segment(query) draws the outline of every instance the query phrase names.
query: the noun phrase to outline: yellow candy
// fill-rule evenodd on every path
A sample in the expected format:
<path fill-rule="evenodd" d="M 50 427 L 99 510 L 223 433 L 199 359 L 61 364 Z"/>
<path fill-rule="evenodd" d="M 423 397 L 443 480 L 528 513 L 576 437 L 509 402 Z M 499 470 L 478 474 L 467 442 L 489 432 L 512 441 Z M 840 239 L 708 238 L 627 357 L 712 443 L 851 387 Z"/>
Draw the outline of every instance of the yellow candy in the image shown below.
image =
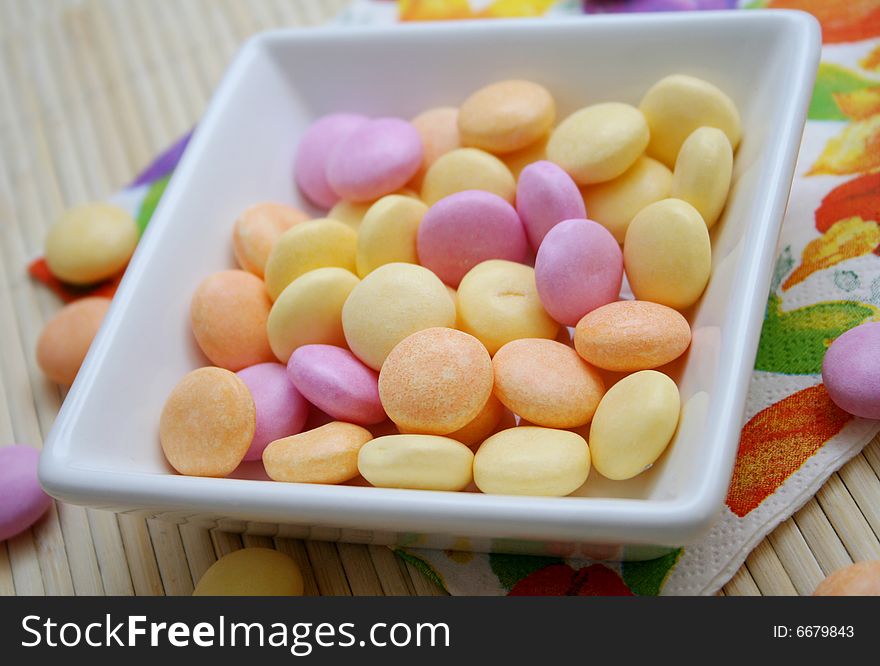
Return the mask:
<path fill-rule="evenodd" d="M 382 366 L 379 378 L 379 393 L 383 407 L 391 420 L 400 427 L 410 432 L 444 435 L 464 427 L 480 413 L 492 393 L 493 381 L 492 361 L 483 345 L 474 337 L 455 329 L 435 327 L 416 332 L 404 339 L 393 348 Z"/>
<path fill-rule="evenodd" d="M 477 265 L 466 274 L 459 286 L 457 303 L 458 327 L 481 341 L 493 356 L 505 343 L 522 338 L 542 338 L 553 339 L 557 334 L 559 326 L 545 311 L 539 299 L 535 282 L 534 269 L 525 265 L 504 260 L 488 260 Z"/>
<path fill-rule="evenodd" d="M 306 344 L 324 344 L 346 347 L 342 324 L 342 309 L 346 300 L 359 281 L 350 271 L 336 267 L 325 267 L 310 271 L 297 278 L 284 289 L 272 306 L 267 323 L 268 340 L 274 355 L 285 364 L 295 349 Z"/>
<path fill-rule="evenodd" d="M 327 217 L 345 223 L 357 232 L 361 223 L 367 212 L 376 201 L 364 202 L 353 202 L 341 200 L 328 211 Z M 404 188 L 394 194 L 418 199 L 418 194 L 412 190 Z"/>
<path fill-rule="evenodd" d="M 455 307 L 444 284 L 430 270 L 414 264 L 392 263 L 378 268 L 363 279 L 352 291 L 345 303 L 342 312 L 343 329 L 347 343 L 353 353 L 372 369 L 379 370 L 394 346 L 412 333 L 431 327 L 452 327 L 455 323 Z"/>
<path fill-rule="evenodd" d="M 362 476 L 375 487 L 455 491 L 462 490 L 471 483 L 474 454 L 467 446 L 453 439 L 434 435 L 403 434 L 385 436 L 374 439 L 362 447 L 359 454 L 358 467 Z"/>
<path fill-rule="evenodd" d="M 449 152 L 438 158 L 428 170 L 423 181 L 421 195 L 422 200 L 430 206 L 446 196 L 465 190 L 483 190 L 496 194 L 511 203 L 514 203 L 516 184 L 515 179 L 505 164 L 495 156 L 474 148 L 460 148 Z"/>
<path fill-rule="evenodd" d="M 233 230 L 233 248 L 236 259 L 242 268 L 262 278 L 264 274 L 266 262 L 273 246 L 280 236 L 293 225 L 310 218 L 300 210 L 284 204 L 266 202 L 249 207 L 236 220 Z"/>
<path fill-rule="evenodd" d="M 358 275 L 363 277 L 381 265 L 397 262 L 418 264 L 416 241 L 419 225 L 428 207 L 418 199 L 400 195 L 389 195 L 380 199 L 370 207 L 361 224 L 358 234 L 356 260 Z"/>
<path fill-rule="evenodd" d="M 525 167 L 534 162 L 546 159 L 546 149 L 550 136 L 550 132 L 546 133 L 536 141 L 522 149 L 502 155 L 501 158 L 516 179 L 518 179 L 521 172 Z"/>
<path fill-rule="evenodd" d="M 582 194 L 588 217 L 598 222 L 611 232 L 619 243 L 623 243 L 628 226 L 634 216 L 643 208 L 650 204 L 670 196 L 670 190 L 672 182 L 672 172 L 660 162 L 647 157 L 640 157 L 626 172 L 612 180 L 582 188 Z"/>
<path fill-rule="evenodd" d="M 695 207 L 703 218 L 709 229 L 715 224 L 725 204 L 730 187 L 733 162 L 733 153 L 729 140 L 721 130 L 711 127 L 701 127 L 694 131 L 683 143 L 677 157 L 671 186 L 671 196 L 686 201 Z"/>
<path fill-rule="evenodd" d="M 577 352 L 569 346 L 552 340 L 536 339 L 520 339 L 506 344 L 496 353 L 492 361 L 495 379 L 494 394 L 507 408 L 536 425 L 564 429 L 584 425 L 590 421 L 605 391 L 602 378 L 597 371 L 580 358 Z"/>
<path fill-rule="evenodd" d="M 684 201 L 670 198 L 651 204 L 638 213 L 629 225 L 624 245 L 624 267 L 633 293 L 637 299 L 651 301 L 680 310 L 693 305 L 700 297 L 708 281 L 711 270 L 711 251 L 709 235 L 703 219 L 694 207 Z"/>
<path fill-rule="evenodd" d="M 558 164 L 581 186 L 611 180 L 623 174 L 643 152 L 649 141 L 648 125 L 640 111 L 634 107 L 623 103 L 609 102 L 586 107 L 570 115 L 553 131 L 547 146 L 548 159 Z"/>
<path fill-rule="evenodd" d="M 355 274 L 356 270 L 355 263 L 357 234 L 352 228 L 336 220 L 324 218 L 299 223 L 287 231 L 277 240 L 267 261 L 265 275 L 266 287 L 271 300 L 277 299 L 283 289 L 301 275 L 317 268 L 332 266 L 341 267 Z"/>
<path fill-rule="evenodd" d="M 346 482 L 358 475 L 358 453 L 363 445 L 374 437 L 369 430 L 353 424 L 342 422 L 332 422 L 323 426 L 271 442 L 263 452 L 262 459 L 266 472 L 270 478 L 276 481 L 303 483 L 337 484 Z"/>
<path fill-rule="evenodd" d="M 458 109 L 454 107 L 439 107 L 424 111 L 412 119 L 411 123 L 419 133 L 423 143 L 423 161 L 419 169 L 407 185 L 413 189 L 420 190 L 424 176 L 428 168 L 442 155 L 461 146 L 457 122 L 458 118 Z"/>
<path fill-rule="evenodd" d="M 264 548 L 244 548 L 232 552 L 222 557 L 207 569 L 194 590 L 193 596 L 301 596 L 304 591 L 304 583 L 299 567 L 288 555 L 275 550 Z"/>
<path fill-rule="evenodd" d="M 733 149 L 738 145 L 741 134 L 739 114 L 731 99 L 716 86 L 698 78 L 680 74 L 666 77 L 657 82 L 643 97 L 639 106 L 650 128 L 650 142 L 647 148 L 648 154 L 670 167 L 674 165 L 680 148 L 685 140 L 693 131 L 702 126 L 716 127 L 725 133 Z"/>
<path fill-rule="evenodd" d="M 88 285 L 113 277 L 125 267 L 135 248 L 138 238 L 137 225 L 128 212 L 116 206 L 103 203 L 90 203 L 66 210 L 50 230 L 45 242 L 45 259 L 51 273 L 61 281 L 77 285 Z"/>
<path fill-rule="evenodd" d="M 667 447 L 676 430 L 680 412 L 680 399 L 677 385 L 667 376 L 654 370 L 644 370 L 627 376 L 611 387 L 600 402 L 593 419 L 590 434 L 590 447 L 594 468 L 605 477 L 614 480 L 622 480 L 634 477 L 652 466 Z"/>
<path fill-rule="evenodd" d="M 564 430 L 527 426 L 504 430 L 488 438 L 477 451 L 474 461 L 474 482 L 482 492 L 493 494 L 543 496 L 567 496 L 581 486 L 587 479 L 590 469 L 590 451 L 584 438 L 577 434 Z"/>
<path fill-rule="evenodd" d="M 468 97 L 461 106 L 458 116 L 458 126 L 462 145 L 475 147 L 497 154 L 508 153 L 519 150 L 535 142 L 551 128 L 555 119 L 555 102 L 547 89 L 531 81 L 519 80 L 507 80 L 485 86 Z"/>

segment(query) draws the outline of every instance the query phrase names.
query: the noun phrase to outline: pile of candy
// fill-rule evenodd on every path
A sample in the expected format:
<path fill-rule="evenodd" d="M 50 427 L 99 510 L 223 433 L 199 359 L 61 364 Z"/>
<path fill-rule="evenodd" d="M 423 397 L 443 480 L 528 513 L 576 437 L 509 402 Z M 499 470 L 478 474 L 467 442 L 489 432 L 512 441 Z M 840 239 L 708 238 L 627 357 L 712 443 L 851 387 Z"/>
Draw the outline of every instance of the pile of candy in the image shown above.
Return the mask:
<path fill-rule="evenodd" d="M 191 326 L 198 345 L 213 365 L 186 374 L 168 397 L 160 419 L 160 439 L 167 461 L 181 474 L 223 477 L 246 461 L 262 461 L 267 475 L 276 481 L 310 483 L 366 482 L 382 487 L 554 496 L 568 495 L 584 484 L 592 467 L 611 480 L 629 479 L 650 468 L 675 436 L 681 403 L 675 381 L 659 370 L 686 352 L 692 335 L 684 312 L 698 301 L 712 272 L 709 230 L 725 207 L 740 130 L 738 112 L 729 98 L 713 84 L 688 76 L 672 75 L 654 84 L 637 107 L 612 101 L 579 109 L 556 125 L 556 103 L 548 90 L 531 81 L 502 81 L 476 91 L 457 108 L 432 109 L 409 121 L 341 113 L 321 117 L 300 138 L 294 177 L 303 196 L 329 213 L 316 220 L 287 205 L 262 202 L 243 212 L 234 225 L 232 243 L 240 268 L 208 275 L 192 295 Z M 302 431 L 315 409 L 326 415 L 323 425 Z M 636 300 L 619 300 L 625 273 Z"/>

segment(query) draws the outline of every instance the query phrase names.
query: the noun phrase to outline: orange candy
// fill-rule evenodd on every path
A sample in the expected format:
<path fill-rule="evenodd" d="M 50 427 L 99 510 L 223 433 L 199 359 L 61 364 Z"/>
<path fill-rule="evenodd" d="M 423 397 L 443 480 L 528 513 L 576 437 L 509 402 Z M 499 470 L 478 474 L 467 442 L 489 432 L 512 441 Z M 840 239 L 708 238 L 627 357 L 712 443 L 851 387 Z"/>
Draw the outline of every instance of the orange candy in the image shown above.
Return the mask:
<path fill-rule="evenodd" d="M 442 155 L 461 146 L 457 122 L 458 118 L 458 109 L 454 107 L 437 107 L 423 112 L 412 119 L 411 123 L 417 130 L 422 140 L 423 148 L 423 159 L 422 164 L 407 186 L 420 191 L 424 175 L 428 168 Z"/>
<path fill-rule="evenodd" d="M 814 592 L 814 596 L 880 596 L 880 561 L 866 561 L 856 563 L 838 570 L 829 575 L 826 579 L 819 584 Z"/>
<path fill-rule="evenodd" d="M 233 248 L 236 259 L 241 267 L 259 277 L 263 277 L 267 259 L 274 244 L 284 231 L 298 223 L 309 219 L 308 215 L 298 209 L 279 203 L 265 202 L 249 207 L 236 220 L 233 230 Z"/>
<path fill-rule="evenodd" d="M 47 322 L 37 341 L 36 352 L 37 363 L 47 377 L 58 384 L 65 385 L 72 384 L 109 307 L 111 299 L 102 297 L 89 297 L 68 304 Z"/>

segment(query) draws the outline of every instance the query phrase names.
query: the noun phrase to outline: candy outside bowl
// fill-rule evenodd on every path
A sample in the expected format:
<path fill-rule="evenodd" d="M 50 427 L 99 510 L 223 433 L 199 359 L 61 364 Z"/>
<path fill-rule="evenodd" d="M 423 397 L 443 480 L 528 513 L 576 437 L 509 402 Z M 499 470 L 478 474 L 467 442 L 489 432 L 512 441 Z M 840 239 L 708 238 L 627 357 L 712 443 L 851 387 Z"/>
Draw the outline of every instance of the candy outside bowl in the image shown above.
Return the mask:
<path fill-rule="evenodd" d="M 171 520 L 204 522 L 230 529 L 309 538 L 514 552 L 575 552 L 610 559 L 645 559 L 699 538 L 723 508 L 738 444 L 746 395 L 764 315 L 775 247 L 789 192 L 819 54 L 819 28 L 814 18 L 800 12 L 740 11 L 422 24 L 386 27 L 331 27 L 275 31 L 257 35 L 244 45 L 215 94 L 129 266 L 110 311 L 61 410 L 41 457 L 40 476 L 45 489 L 62 501 L 117 511 L 134 511 Z M 701 302 L 688 315 L 694 333 L 691 349 L 676 376 L 682 396 L 682 418 L 674 441 L 651 470 L 627 482 L 609 482 L 596 473 L 572 497 L 523 497 L 267 482 L 253 468 L 224 479 L 175 475 L 164 459 L 157 437 L 159 417 L 166 396 L 185 373 L 205 363 L 189 331 L 188 307 L 195 286 L 209 273 L 233 266 L 231 232 L 235 215 L 256 201 L 275 200 L 304 206 L 292 182 L 292 158 L 305 127 L 319 115 L 338 110 L 409 117 L 431 106 L 458 104 L 472 91 L 494 80 L 525 77 L 542 83 L 555 94 L 560 118 L 584 105 L 611 99 L 635 104 L 655 81 L 671 73 L 688 73 L 712 81 L 732 97 L 742 116 L 743 140 L 736 153 L 733 188 L 724 215 L 713 229 L 713 274 Z"/>

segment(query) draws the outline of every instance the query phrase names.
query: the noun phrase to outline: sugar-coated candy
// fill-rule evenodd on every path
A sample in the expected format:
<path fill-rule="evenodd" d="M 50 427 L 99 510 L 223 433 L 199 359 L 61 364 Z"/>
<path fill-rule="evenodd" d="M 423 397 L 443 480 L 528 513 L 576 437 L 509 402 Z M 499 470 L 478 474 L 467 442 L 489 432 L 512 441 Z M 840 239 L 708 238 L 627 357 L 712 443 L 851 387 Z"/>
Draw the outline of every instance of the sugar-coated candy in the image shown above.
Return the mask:
<path fill-rule="evenodd" d="M 30 527 L 46 512 L 53 501 L 43 490 L 39 481 L 37 471 L 40 452 L 30 446 L 18 445 L 0 447 L 0 543 L 17 535 Z"/>
<path fill-rule="evenodd" d="M 448 437 L 419 434 L 401 434 L 384 436 L 371 440 L 362 447 L 359 453 L 358 466 L 361 475 L 375 487 L 452 491 L 461 491 L 471 483 L 474 454 L 466 445 Z"/>
<path fill-rule="evenodd" d="M 676 159 L 671 187 L 670 196 L 686 201 L 696 208 L 709 229 L 715 224 L 726 202 L 732 176 L 733 152 L 727 136 L 719 129 L 712 127 L 699 127 L 683 143 Z"/>
<path fill-rule="evenodd" d="M 529 241 L 533 250 L 537 251 L 547 233 L 559 222 L 569 219 L 581 219 L 587 217 L 583 198 L 577 186 L 568 174 L 556 164 L 543 160 L 531 164 L 523 169 L 518 179 L 516 195 L 516 210 L 526 230 Z"/>
<path fill-rule="evenodd" d="M 420 222 L 429 208 L 417 198 L 394 194 L 383 197 L 375 202 L 366 213 L 358 231 L 356 254 L 356 265 L 359 276 L 363 277 L 379 266 L 396 262 L 418 264 L 417 239 Z"/>
<path fill-rule="evenodd" d="M 110 299 L 102 297 L 89 297 L 78 300 L 66 305 L 48 321 L 41 332 L 36 345 L 36 360 L 43 373 L 51 380 L 61 385 L 67 386 L 73 383 L 91 344 L 110 306 Z"/>
<path fill-rule="evenodd" d="M 243 548 L 224 555 L 207 569 L 193 591 L 193 596 L 302 596 L 304 592 L 304 583 L 299 567 L 290 556 L 277 550 L 265 548 Z"/>
<path fill-rule="evenodd" d="M 272 442 L 263 452 L 263 463 L 267 473 L 272 480 L 285 482 L 334 484 L 347 482 L 358 475 L 358 456 L 360 449 L 374 437 L 369 431 L 360 426 L 345 422 L 335 421 L 313 429 Z"/>
<path fill-rule="evenodd" d="M 305 213 L 291 206 L 272 202 L 264 202 L 249 207 L 236 219 L 233 229 L 233 250 L 240 267 L 262 278 L 264 274 L 266 262 L 274 244 L 284 232 L 295 224 L 309 219 Z"/>
<path fill-rule="evenodd" d="M 866 322 L 847 331 L 834 340 L 826 352 L 823 362 L 822 375 L 825 386 L 832 400 L 843 410 L 859 417 L 871 419 L 880 419 L 880 322 Z"/>
<path fill-rule="evenodd" d="M 428 169 L 422 182 L 421 198 L 429 206 L 450 195 L 467 190 L 482 190 L 495 194 L 511 204 L 515 201 L 516 182 L 508 167 L 496 156 L 476 148 L 459 148 L 446 153 L 438 158 Z"/>
<path fill-rule="evenodd" d="M 458 109 L 454 107 L 437 107 L 424 111 L 410 121 L 421 137 L 423 148 L 423 154 L 422 163 L 416 173 L 411 179 L 407 186 L 420 191 L 424 176 L 428 168 L 442 155 L 461 147 L 457 122 L 458 116 Z"/>
<path fill-rule="evenodd" d="M 863 561 L 846 566 L 831 573 L 816 587 L 813 596 L 880 596 L 880 561 Z"/>
<path fill-rule="evenodd" d="M 321 117 L 309 126 L 300 141 L 294 163 L 295 180 L 303 194 L 313 203 L 320 208 L 329 209 L 341 198 L 331 187 L 327 179 L 327 165 L 329 156 L 337 144 L 355 129 L 369 120 L 364 115 L 349 113 L 335 113 Z"/>

